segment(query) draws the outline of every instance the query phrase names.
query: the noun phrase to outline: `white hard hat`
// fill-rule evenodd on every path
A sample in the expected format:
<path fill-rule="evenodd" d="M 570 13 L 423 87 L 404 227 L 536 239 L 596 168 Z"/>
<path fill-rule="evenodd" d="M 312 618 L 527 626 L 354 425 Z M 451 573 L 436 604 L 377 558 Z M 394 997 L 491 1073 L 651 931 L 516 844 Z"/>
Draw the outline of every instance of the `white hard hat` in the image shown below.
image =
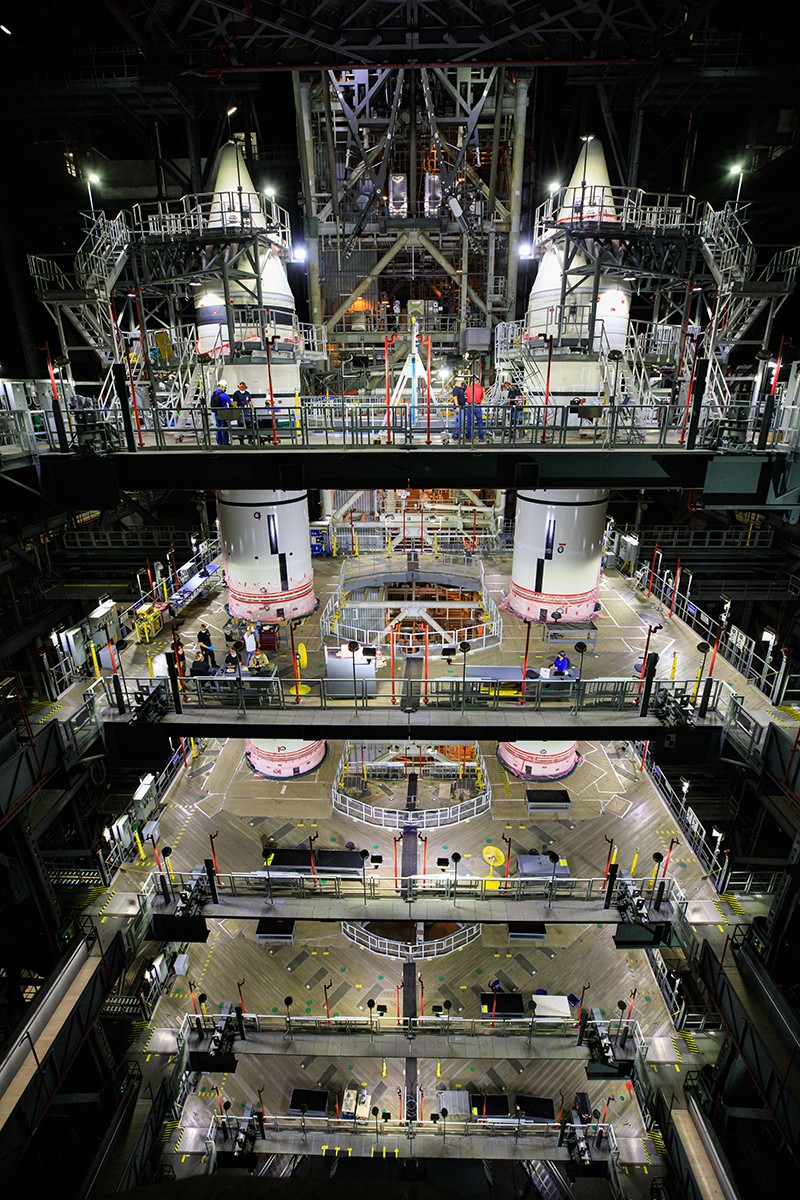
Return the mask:
<path fill-rule="evenodd" d="M 220 380 L 217 386 L 223 391 L 227 391 L 227 384 L 224 380 Z"/>

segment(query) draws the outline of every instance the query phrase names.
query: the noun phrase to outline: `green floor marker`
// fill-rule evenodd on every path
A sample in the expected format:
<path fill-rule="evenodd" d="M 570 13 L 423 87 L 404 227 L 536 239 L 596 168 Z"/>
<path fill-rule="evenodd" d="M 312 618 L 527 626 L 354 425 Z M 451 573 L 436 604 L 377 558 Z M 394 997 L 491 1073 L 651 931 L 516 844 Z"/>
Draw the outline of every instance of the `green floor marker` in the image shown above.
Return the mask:
<path fill-rule="evenodd" d="M 344 973 L 346 970 L 347 969 L 343 966 L 340 968 L 340 972 Z"/>
<path fill-rule="evenodd" d="M 443 845 L 442 848 L 444 851 L 449 850 L 449 846 L 447 845 Z"/>
<path fill-rule="evenodd" d="M 445 977 L 442 975 L 439 976 L 439 982 L 444 981 Z"/>
<path fill-rule="evenodd" d="M 476 974 L 481 975 L 483 974 L 483 969 L 479 968 L 476 970 Z"/>
<path fill-rule="evenodd" d="M 378 978 L 379 981 L 383 981 L 384 980 L 384 976 L 383 975 L 379 975 Z"/>
<path fill-rule="evenodd" d="M 600 1010 L 599 1009 L 600 1013 L 601 1016 L 605 1016 L 605 1010 L 601 1009 Z"/>
<path fill-rule="evenodd" d="M 353 1069 L 353 1064 L 348 1064 L 348 1070 L 352 1071 Z M 334 1014 L 337 1015 L 339 1014 Z"/>
<path fill-rule="evenodd" d="M 645 1002 L 651 1002 L 651 996 L 649 995 L 645 995 L 644 1000 L 645 998 Z"/>
<path fill-rule="evenodd" d="M 373 849 L 377 850 L 379 849 L 379 845 L 378 844 L 374 844 Z"/>
<path fill-rule="evenodd" d="M 337 840 L 337 838 L 335 837 L 331 837 L 330 840 L 331 843 L 335 843 Z"/>
<path fill-rule="evenodd" d="M 685 869 L 687 865 L 687 863 L 685 862 L 680 862 L 679 865 L 681 869 Z"/>
<path fill-rule="evenodd" d="M 273 1013 L 277 1013 L 278 1012 L 278 1008 L 276 1007 L 275 1006 L 272 1010 Z"/>
<path fill-rule="evenodd" d="M 471 1067 L 469 1068 L 470 1072 L 474 1072 L 475 1070 L 475 1068 L 473 1067 Z"/>

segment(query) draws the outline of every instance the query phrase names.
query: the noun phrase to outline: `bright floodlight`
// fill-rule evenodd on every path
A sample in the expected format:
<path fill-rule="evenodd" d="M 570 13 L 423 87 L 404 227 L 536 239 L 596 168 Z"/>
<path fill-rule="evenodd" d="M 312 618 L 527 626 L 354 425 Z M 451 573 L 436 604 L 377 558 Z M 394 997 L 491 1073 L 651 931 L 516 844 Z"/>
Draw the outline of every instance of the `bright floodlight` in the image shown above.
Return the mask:
<path fill-rule="evenodd" d="M 561 185 L 559 181 L 553 181 L 548 184 L 548 191 L 552 194 L 560 190 Z"/>
<path fill-rule="evenodd" d="M 306 248 L 302 246 L 295 246 L 293 254 L 293 258 L 295 262 L 306 262 L 307 254 Z"/>
<path fill-rule="evenodd" d="M 95 173 L 91 173 L 88 177 L 88 182 L 95 184 L 100 182 L 100 177 Z"/>
<path fill-rule="evenodd" d="M 235 114 L 238 110 L 238 105 L 233 105 L 227 109 L 226 116 L 230 117 Z"/>
<path fill-rule="evenodd" d="M 739 163 L 740 164 L 735 164 L 730 167 L 730 173 L 734 175 L 741 175 L 743 171 L 743 165 Z"/>

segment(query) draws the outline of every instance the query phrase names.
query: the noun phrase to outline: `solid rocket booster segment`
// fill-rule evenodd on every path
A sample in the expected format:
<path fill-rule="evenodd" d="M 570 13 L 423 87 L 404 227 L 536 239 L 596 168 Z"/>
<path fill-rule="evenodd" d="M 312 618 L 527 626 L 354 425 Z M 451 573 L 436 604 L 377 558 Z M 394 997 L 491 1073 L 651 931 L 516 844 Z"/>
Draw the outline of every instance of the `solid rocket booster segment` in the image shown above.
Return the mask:
<path fill-rule="evenodd" d="M 536 621 L 552 621 L 554 612 L 560 613 L 564 622 L 590 620 L 594 614 L 599 591 L 600 573 L 608 494 L 606 490 L 593 489 L 581 491 L 545 490 L 518 490 L 512 572 L 507 609 L 522 619 Z"/>
<path fill-rule="evenodd" d="M 221 491 L 217 494 L 218 516 L 226 582 L 229 590 L 229 609 L 231 616 L 265 623 L 307 616 L 316 607 L 309 535 L 307 496 L 305 491 L 261 491 Z"/>
<path fill-rule="evenodd" d="M 579 759 L 577 741 L 548 741 L 544 742 L 522 741 L 500 742 L 497 751 L 499 760 L 508 771 L 518 777 L 534 781 L 557 780 L 565 777 L 573 771 Z"/>
<path fill-rule="evenodd" d="M 251 765 L 257 773 L 267 778 L 280 779 L 299 777 L 312 771 L 324 760 L 326 753 L 326 743 L 323 739 L 309 742 L 298 740 L 247 739 L 245 752 Z"/>
<path fill-rule="evenodd" d="M 562 234 L 556 241 L 551 235 L 539 245 L 540 263 L 530 294 L 526 318 L 528 338 L 545 335 L 557 337 L 561 345 L 580 345 L 587 350 L 625 349 L 630 315 L 630 291 L 623 279 L 607 274 L 601 274 L 597 286 L 597 302 L 594 306 L 594 269 L 587 256 Z M 556 226 L 578 230 L 608 228 L 619 224 L 603 150 L 598 139 L 585 143 L 556 216 Z M 581 392 L 580 381 L 565 379 L 560 382 Z M 557 391 L 559 381 L 551 380 Z"/>
<path fill-rule="evenodd" d="M 295 396 L 300 387 L 299 360 L 300 340 L 296 322 L 295 303 L 281 256 L 278 238 L 269 236 L 274 226 L 270 202 L 256 190 L 237 145 L 230 141 L 221 149 L 207 229 L 223 231 L 233 239 L 241 231 L 242 243 L 232 241 L 225 251 L 229 269 L 227 284 L 230 312 L 225 303 L 225 289 L 221 278 L 206 280 L 195 301 L 198 352 L 226 361 L 231 355 L 233 341 L 253 350 L 253 355 L 242 369 L 256 409 Z M 270 342 L 270 361 L 266 362 L 265 340 Z M 253 231 L 264 231 L 261 237 L 252 237 Z M 234 331 L 229 328 L 229 315 L 233 317 Z M 225 375 L 237 374 L 237 368 L 232 367 Z"/>

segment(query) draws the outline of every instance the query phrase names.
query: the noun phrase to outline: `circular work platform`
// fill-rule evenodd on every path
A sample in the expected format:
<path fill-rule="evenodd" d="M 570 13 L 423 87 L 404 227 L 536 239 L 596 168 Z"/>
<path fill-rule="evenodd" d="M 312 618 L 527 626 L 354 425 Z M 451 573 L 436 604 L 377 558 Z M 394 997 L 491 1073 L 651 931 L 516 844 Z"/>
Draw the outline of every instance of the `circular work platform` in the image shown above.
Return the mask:
<path fill-rule="evenodd" d="M 462 949 L 481 936 L 481 925 L 442 921 L 422 923 L 423 939 L 417 940 L 417 921 L 368 921 L 362 923 L 342 922 L 342 933 L 350 941 L 380 956 L 410 962 L 441 957 Z"/>

